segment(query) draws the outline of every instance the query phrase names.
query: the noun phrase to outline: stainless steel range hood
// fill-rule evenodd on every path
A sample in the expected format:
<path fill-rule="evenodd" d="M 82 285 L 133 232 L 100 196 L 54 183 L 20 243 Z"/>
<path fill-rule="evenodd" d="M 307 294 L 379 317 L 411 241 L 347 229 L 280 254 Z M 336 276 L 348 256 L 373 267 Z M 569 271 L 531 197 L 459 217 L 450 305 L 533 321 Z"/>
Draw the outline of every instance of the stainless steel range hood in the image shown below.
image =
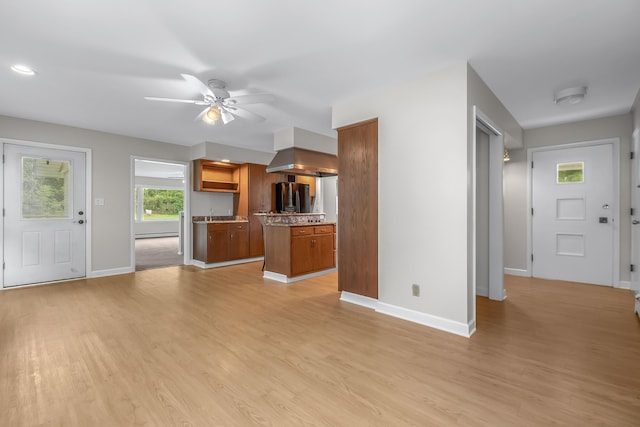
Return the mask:
<path fill-rule="evenodd" d="M 333 176 L 338 175 L 338 160 L 336 155 L 315 151 L 294 147 L 278 151 L 266 170 L 272 173 L 282 173 L 294 175 L 302 175 L 322 177 Z"/>

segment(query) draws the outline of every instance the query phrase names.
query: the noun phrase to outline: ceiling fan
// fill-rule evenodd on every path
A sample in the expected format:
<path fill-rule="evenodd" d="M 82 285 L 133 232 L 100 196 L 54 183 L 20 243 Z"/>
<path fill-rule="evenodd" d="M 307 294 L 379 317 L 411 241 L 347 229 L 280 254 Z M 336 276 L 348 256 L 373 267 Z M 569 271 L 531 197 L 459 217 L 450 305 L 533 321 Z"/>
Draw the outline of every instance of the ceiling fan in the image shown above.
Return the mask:
<path fill-rule="evenodd" d="M 226 83 L 218 79 L 209 79 L 207 85 L 193 75 L 185 74 L 180 74 L 191 86 L 202 94 L 202 99 L 197 100 L 154 97 L 145 97 L 146 100 L 158 101 L 193 104 L 207 107 L 196 117 L 195 121 L 201 119 L 207 123 L 214 124 L 220 118 L 224 124 L 229 123 L 234 120 L 236 116 L 254 122 L 261 122 L 266 119 L 259 115 L 237 106 L 247 104 L 265 103 L 273 101 L 274 97 L 268 94 L 242 95 L 232 98 L 226 88 Z"/>

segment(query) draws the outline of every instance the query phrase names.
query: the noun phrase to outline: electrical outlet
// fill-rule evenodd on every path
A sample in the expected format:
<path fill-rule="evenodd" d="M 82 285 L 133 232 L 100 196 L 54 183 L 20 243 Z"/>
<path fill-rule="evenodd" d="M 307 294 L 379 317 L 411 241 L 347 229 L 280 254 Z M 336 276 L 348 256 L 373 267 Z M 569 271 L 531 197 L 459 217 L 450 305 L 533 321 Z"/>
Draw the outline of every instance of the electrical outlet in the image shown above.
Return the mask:
<path fill-rule="evenodd" d="M 416 297 L 419 297 L 420 295 L 420 286 L 417 284 L 412 284 L 412 295 Z"/>

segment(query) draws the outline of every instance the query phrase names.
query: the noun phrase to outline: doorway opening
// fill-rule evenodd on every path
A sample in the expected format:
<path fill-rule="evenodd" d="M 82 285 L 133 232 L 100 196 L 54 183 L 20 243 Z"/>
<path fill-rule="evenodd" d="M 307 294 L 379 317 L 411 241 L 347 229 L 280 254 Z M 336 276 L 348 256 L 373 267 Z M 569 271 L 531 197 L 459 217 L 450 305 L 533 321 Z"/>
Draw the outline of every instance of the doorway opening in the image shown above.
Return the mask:
<path fill-rule="evenodd" d="M 133 158 L 133 165 L 132 212 L 133 262 L 136 271 L 186 264 L 187 257 L 186 250 L 188 237 L 185 231 L 188 206 L 187 175 L 187 167 L 185 163 L 142 158 Z"/>
<path fill-rule="evenodd" d="M 475 317 L 475 296 L 481 296 L 500 301 L 506 298 L 504 287 L 503 234 L 503 173 L 504 149 L 502 132 L 491 120 L 476 107 L 474 107 L 474 118 L 473 173 L 473 258 L 472 278 L 474 290 L 473 294 L 474 319 Z"/>

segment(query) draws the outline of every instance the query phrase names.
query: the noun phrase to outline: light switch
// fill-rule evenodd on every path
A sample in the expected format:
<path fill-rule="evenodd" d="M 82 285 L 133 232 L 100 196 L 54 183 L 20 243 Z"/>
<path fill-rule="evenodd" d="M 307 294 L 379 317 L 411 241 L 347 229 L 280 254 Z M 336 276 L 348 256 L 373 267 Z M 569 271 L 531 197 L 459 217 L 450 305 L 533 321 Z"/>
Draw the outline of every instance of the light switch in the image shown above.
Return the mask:
<path fill-rule="evenodd" d="M 104 206 L 105 203 L 104 198 L 96 198 L 95 201 L 95 205 L 98 206 Z"/>

